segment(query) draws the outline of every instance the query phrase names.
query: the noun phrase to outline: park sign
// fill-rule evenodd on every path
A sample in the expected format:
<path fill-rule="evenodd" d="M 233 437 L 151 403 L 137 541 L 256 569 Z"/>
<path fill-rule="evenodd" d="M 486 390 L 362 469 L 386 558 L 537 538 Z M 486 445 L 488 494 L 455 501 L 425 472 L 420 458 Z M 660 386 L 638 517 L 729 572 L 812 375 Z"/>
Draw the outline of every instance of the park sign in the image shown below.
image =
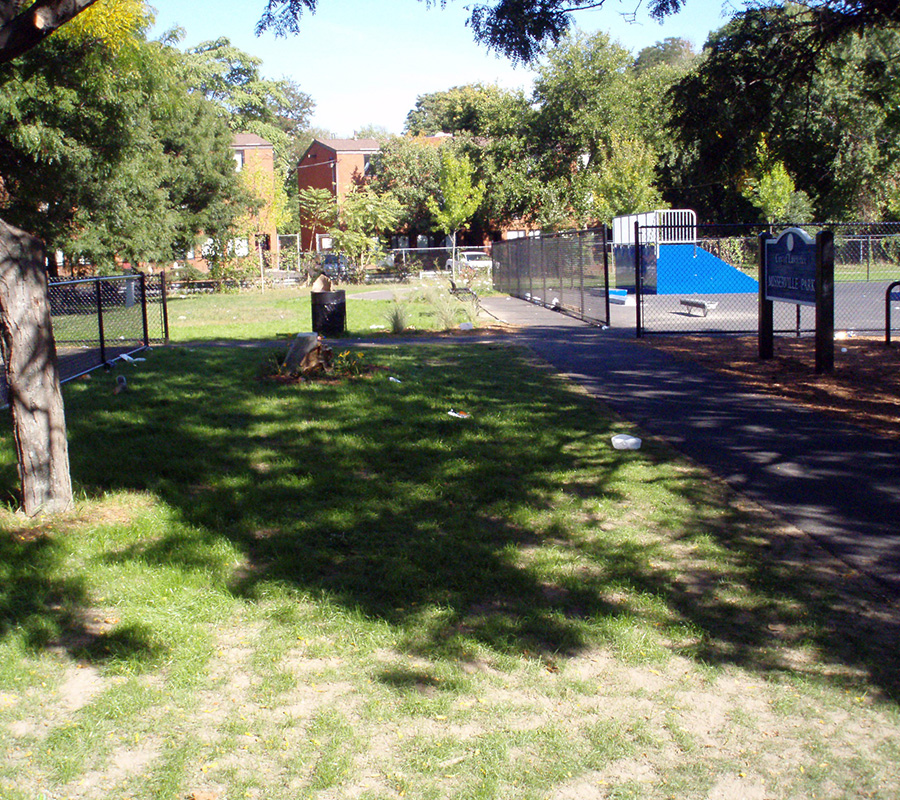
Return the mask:
<path fill-rule="evenodd" d="M 799 305 L 816 306 L 816 241 L 800 228 L 789 228 L 774 239 L 765 241 L 766 253 L 765 259 L 766 269 L 764 289 L 766 300 L 789 302 Z"/>
<path fill-rule="evenodd" d="M 798 305 L 798 335 L 799 331 L 799 305 L 814 305 L 816 319 L 815 342 L 816 373 L 832 372 L 834 365 L 834 258 L 833 233 L 828 230 L 819 231 L 814 240 L 800 228 L 788 228 L 776 238 L 767 232 L 760 235 L 759 325 L 759 356 L 762 361 L 774 357 L 774 301 L 786 302 Z"/>

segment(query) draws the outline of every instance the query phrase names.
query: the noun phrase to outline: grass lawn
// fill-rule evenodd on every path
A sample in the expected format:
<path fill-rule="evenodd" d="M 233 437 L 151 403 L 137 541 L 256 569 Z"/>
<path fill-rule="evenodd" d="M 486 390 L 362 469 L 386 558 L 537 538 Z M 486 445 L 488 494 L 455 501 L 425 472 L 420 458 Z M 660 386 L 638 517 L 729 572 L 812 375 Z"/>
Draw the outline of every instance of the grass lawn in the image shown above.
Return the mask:
<path fill-rule="evenodd" d="M 289 384 L 260 380 L 272 350 L 173 346 L 148 353 L 147 361 L 65 385 L 72 465 L 80 499 L 76 511 L 54 522 L 32 522 L 0 509 L 0 797 L 18 800 L 45 798 L 266 798 L 555 798 L 894 798 L 900 782 L 900 733 L 897 610 L 863 579 L 652 440 L 639 451 L 614 451 L 609 436 L 633 429 L 508 345 L 366 347 L 363 361 L 380 368 L 361 378 Z M 17 481 L 8 431 L 3 432 L 0 490 L 11 499 Z M 130 392 L 112 394 L 118 372 L 127 373 Z"/>
<path fill-rule="evenodd" d="M 169 299 L 168 311 L 171 342 L 200 341 L 225 338 L 240 340 L 291 338 L 298 332 L 311 330 L 311 302 L 309 290 L 304 288 L 280 288 L 257 292 L 224 293 Z M 473 319 L 475 310 L 471 303 L 452 298 L 447 292 L 448 287 L 439 282 L 435 285 L 399 284 L 380 286 L 353 286 L 341 287 L 346 293 L 347 336 L 369 336 L 390 331 L 390 315 L 399 306 L 405 317 L 405 326 L 412 330 L 442 330 Z"/>

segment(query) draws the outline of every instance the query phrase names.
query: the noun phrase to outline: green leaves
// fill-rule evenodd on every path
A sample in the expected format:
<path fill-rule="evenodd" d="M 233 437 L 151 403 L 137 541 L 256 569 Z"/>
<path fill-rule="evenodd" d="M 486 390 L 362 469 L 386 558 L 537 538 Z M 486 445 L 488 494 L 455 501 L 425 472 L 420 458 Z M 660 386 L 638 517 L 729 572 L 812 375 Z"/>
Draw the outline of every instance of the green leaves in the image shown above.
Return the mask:
<path fill-rule="evenodd" d="M 400 204 L 393 195 L 389 193 L 379 196 L 369 187 L 355 189 L 342 199 L 339 210 L 339 227 L 331 231 L 335 244 L 335 249 L 346 254 L 360 272 L 382 254 L 378 236 L 395 228 L 401 212 Z"/>
<path fill-rule="evenodd" d="M 169 47 L 136 39 L 128 47 L 108 48 L 93 39 L 88 47 L 78 37 L 53 37 L 0 72 L 0 168 L 8 194 L 3 214 L 10 222 L 41 237 L 51 250 L 60 249 L 71 259 L 85 258 L 93 264 L 111 266 L 116 255 L 131 261 L 169 260 L 178 249 L 193 246 L 195 234 L 201 229 L 211 233 L 228 225 L 239 208 L 239 193 L 230 149 L 231 133 L 207 101 L 189 94 L 181 80 L 181 54 Z"/>
<path fill-rule="evenodd" d="M 437 203 L 433 198 L 429 198 L 428 206 L 434 216 L 437 229 L 449 234 L 454 234 L 474 215 L 481 203 L 485 189 L 483 184 L 474 182 L 474 169 L 467 156 L 456 156 L 448 150 L 444 150 L 441 157 L 441 165 L 439 180 L 441 202 Z"/>
<path fill-rule="evenodd" d="M 673 192 L 685 198 L 703 217 L 725 221 L 746 221 L 753 213 L 748 200 L 772 220 L 786 214 L 808 216 L 811 197 L 819 219 L 882 219 L 893 214 L 891 192 L 900 173 L 900 118 L 895 110 L 900 106 L 900 35 L 895 31 L 878 29 L 844 38 L 826 47 L 799 23 L 807 13 L 789 6 L 744 12 L 709 38 L 700 67 L 678 82 L 670 92 L 672 114 L 670 126 L 676 140 L 679 162 L 666 168 Z M 781 161 L 782 167 L 760 168 L 757 147 L 763 135 L 773 164 Z M 792 194 L 791 178 L 803 194 Z"/>

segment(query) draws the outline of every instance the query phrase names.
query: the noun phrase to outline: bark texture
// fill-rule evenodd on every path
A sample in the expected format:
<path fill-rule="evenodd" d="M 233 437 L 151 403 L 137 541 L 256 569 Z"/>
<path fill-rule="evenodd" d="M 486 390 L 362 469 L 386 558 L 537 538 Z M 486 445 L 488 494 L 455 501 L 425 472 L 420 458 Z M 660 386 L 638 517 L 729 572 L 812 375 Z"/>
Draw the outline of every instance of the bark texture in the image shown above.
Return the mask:
<path fill-rule="evenodd" d="M 97 1 L 95 0 L 37 0 L 27 8 L 23 8 L 24 4 L 15 0 L 0 0 L 0 63 L 4 63 L 25 53 L 55 31 Z"/>
<path fill-rule="evenodd" d="M 64 412 L 48 298 L 43 244 L 38 239 L 0 220 L 0 331 L 21 485 L 23 510 L 30 516 L 66 511 L 73 503 Z"/>

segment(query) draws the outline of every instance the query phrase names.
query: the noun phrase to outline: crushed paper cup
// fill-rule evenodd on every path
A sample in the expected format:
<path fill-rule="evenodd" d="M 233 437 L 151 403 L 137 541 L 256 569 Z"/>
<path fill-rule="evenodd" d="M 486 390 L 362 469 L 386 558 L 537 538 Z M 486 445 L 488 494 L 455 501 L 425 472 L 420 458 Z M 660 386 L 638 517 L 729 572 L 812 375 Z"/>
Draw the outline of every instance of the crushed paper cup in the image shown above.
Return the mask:
<path fill-rule="evenodd" d="M 448 415 L 456 418 L 467 419 L 472 416 L 467 412 L 459 412 L 451 409 L 448 413 Z"/>
<path fill-rule="evenodd" d="M 620 450 L 639 450 L 643 441 L 639 438 L 626 434 L 617 434 L 612 436 L 611 440 L 614 448 Z"/>

